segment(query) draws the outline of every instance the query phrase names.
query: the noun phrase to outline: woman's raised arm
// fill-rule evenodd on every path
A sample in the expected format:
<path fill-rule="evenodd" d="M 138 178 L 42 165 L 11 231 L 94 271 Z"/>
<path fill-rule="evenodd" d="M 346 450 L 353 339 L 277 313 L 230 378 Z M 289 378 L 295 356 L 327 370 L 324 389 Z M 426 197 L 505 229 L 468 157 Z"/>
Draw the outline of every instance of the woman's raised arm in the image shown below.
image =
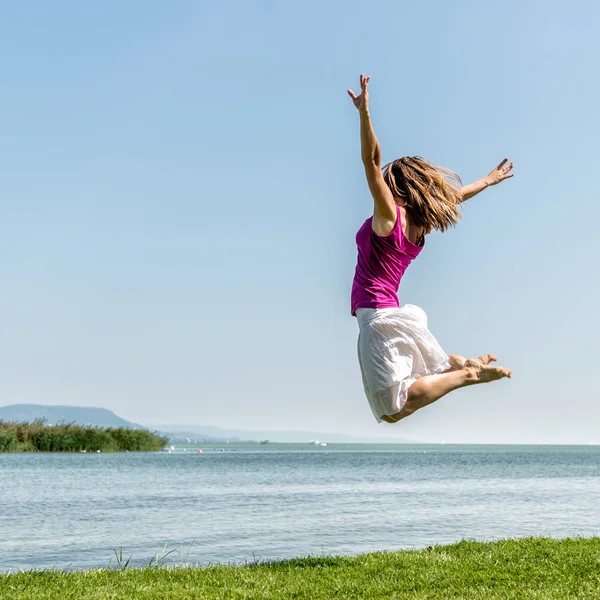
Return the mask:
<path fill-rule="evenodd" d="M 347 90 L 360 114 L 361 155 L 367 180 L 374 202 L 374 212 L 373 227 L 376 233 L 384 235 L 392 230 L 396 222 L 397 217 L 396 206 L 392 193 L 384 180 L 381 168 L 381 149 L 371 123 L 369 108 L 368 83 L 371 77 L 360 76 L 361 92 L 357 97 L 352 90 Z"/>

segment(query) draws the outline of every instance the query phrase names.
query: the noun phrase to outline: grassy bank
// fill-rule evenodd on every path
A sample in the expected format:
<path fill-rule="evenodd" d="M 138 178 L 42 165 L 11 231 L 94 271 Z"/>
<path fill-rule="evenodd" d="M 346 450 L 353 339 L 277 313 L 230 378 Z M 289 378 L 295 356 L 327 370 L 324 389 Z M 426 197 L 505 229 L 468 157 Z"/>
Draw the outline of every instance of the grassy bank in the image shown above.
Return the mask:
<path fill-rule="evenodd" d="M 535 538 L 491 543 L 467 542 L 427 550 L 369 554 L 351 558 L 322 557 L 297 559 L 263 565 L 167 568 L 163 567 L 134 570 L 97 570 L 73 573 L 51 572 L 31 572 L 0 576 L 0 598 L 20 600 L 38 599 L 85 600 L 154 600 L 297 599 L 426 599 L 430 600 L 467 599 L 479 600 L 538 599 L 600 599 L 600 538 L 561 540 Z"/>
<path fill-rule="evenodd" d="M 145 430 L 134 430 L 122 428 L 109 428 L 85 427 L 73 424 L 61 424 L 50 426 L 41 420 L 34 423 L 16 423 L 0 421 L 0 452 L 85 452 L 143 451 L 154 451 L 164 449 L 168 439 Z"/>

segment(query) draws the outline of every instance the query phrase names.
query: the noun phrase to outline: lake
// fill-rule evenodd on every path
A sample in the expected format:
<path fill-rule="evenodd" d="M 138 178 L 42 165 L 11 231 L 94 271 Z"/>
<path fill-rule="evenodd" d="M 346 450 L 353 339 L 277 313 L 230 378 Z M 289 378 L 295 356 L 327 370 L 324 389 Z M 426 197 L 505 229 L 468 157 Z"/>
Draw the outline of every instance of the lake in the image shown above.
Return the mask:
<path fill-rule="evenodd" d="M 0 571 L 36 568 L 78 569 L 116 565 L 115 551 L 136 566 L 147 564 L 158 553 L 174 550 L 164 561 L 206 564 L 218 562 L 239 563 L 312 554 L 353 554 L 451 543 L 463 539 L 489 540 L 525 536 L 591 536 L 600 534 L 600 447 L 472 446 L 439 446 L 417 445 L 380 446 L 230 445 L 225 448 L 179 449 L 172 453 L 68 454 L 0 454 Z"/>

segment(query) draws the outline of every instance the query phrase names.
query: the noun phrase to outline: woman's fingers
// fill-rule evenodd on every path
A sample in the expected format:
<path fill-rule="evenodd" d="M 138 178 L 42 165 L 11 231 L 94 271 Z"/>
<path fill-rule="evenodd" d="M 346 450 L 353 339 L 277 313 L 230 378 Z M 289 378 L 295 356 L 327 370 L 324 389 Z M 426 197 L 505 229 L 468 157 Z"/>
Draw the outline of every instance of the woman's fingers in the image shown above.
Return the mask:
<path fill-rule="evenodd" d="M 497 167 L 498 170 L 502 168 L 506 163 L 508 160 L 508 158 L 505 158 Z"/>
<path fill-rule="evenodd" d="M 361 94 L 358 96 L 350 89 L 347 90 L 347 92 L 353 101 L 362 100 L 366 99 L 366 95 L 363 95 L 361 99 L 362 94 L 366 94 L 368 84 L 371 77 L 367 77 L 363 74 L 361 74 L 360 77 Z"/>
<path fill-rule="evenodd" d="M 510 177 L 514 176 L 514 174 L 509 174 L 512 169 L 514 165 L 512 162 L 507 166 L 502 168 L 502 171 L 503 179 L 506 179 Z"/>

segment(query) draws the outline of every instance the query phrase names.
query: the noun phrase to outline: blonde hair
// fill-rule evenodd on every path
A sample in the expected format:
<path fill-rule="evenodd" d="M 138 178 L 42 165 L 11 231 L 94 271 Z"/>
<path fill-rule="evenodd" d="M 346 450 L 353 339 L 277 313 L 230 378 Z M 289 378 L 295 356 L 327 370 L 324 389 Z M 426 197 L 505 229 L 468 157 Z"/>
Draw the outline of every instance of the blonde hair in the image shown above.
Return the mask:
<path fill-rule="evenodd" d="M 414 224 L 423 229 L 425 234 L 429 233 L 435 229 L 443 232 L 450 227 L 455 225 L 462 218 L 458 208 L 462 200 L 462 195 L 458 187 L 451 182 L 462 184 L 459 176 L 452 171 L 435 165 L 420 157 L 402 157 L 383 167 L 383 176 L 394 197 L 404 201 L 404 205 Z"/>

